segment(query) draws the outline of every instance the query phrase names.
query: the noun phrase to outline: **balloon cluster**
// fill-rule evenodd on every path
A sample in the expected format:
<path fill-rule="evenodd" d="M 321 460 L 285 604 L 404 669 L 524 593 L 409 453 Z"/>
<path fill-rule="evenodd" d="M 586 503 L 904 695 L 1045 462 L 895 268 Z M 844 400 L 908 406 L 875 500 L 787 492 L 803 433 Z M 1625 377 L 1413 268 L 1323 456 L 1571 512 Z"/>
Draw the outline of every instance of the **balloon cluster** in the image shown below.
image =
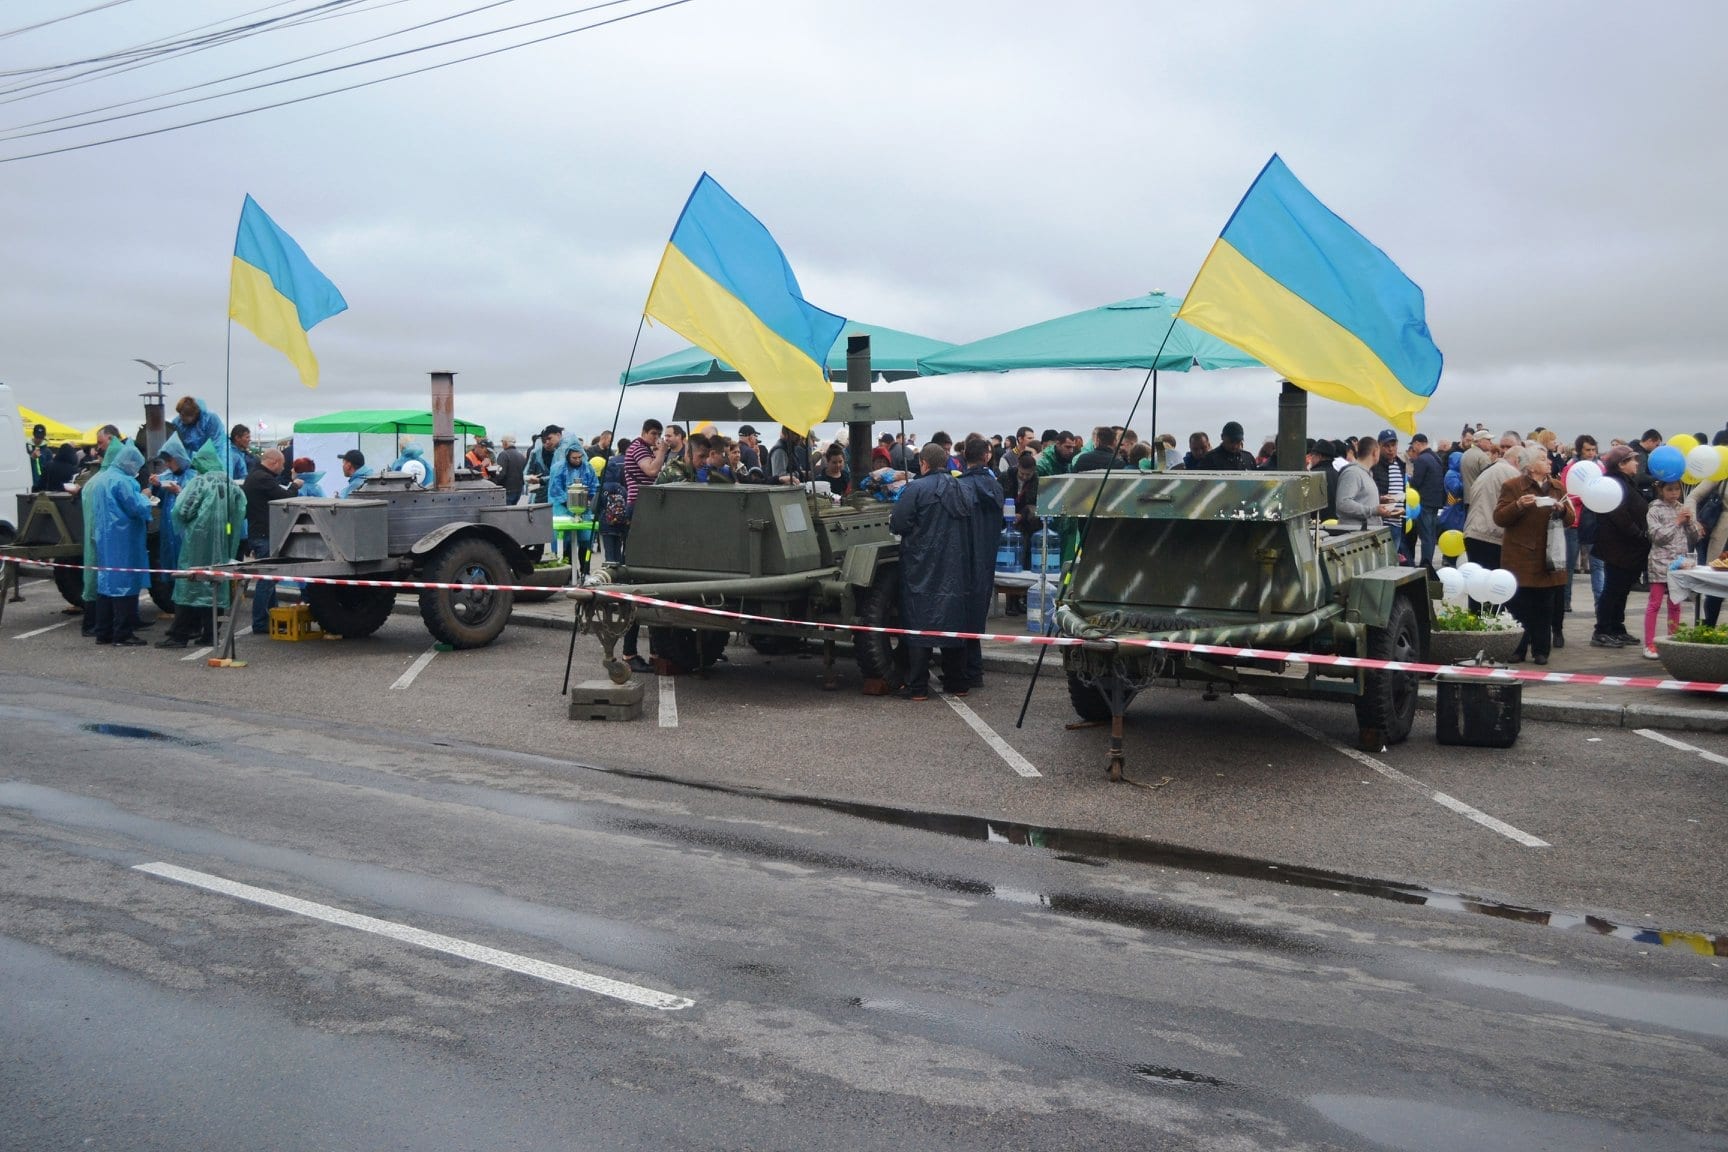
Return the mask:
<path fill-rule="evenodd" d="M 1456 567 L 1445 567 L 1438 570 L 1438 577 L 1444 591 L 1443 600 L 1458 603 L 1470 599 L 1496 606 L 1503 605 L 1515 595 L 1518 585 L 1515 575 L 1506 569 L 1488 569 L 1473 561 Z"/>
<path fill-rule="evenodd" d="M 1705 480 L 1728 481 L 1728 446 L 1715 446 L 1702 444 L 1695 438 L 1686 434 L 1678 434 L 1650 453 L 1646 466 L 1653 477 L 1663 482 L 1679 481 L 1689 486 L 1695 485 Z"/>
<path fill-rule="evenodd" d="M 1605 475 L 1600 464 L 1593 460 L 1578 460 L 1571 465 L 1566 474 L 1565 486 L 1568 494 L 1578 498 L 1589 510 L 1600 515 L 1614 511 L 1621 504 L 1625 491 L 1618 480 Z"/>

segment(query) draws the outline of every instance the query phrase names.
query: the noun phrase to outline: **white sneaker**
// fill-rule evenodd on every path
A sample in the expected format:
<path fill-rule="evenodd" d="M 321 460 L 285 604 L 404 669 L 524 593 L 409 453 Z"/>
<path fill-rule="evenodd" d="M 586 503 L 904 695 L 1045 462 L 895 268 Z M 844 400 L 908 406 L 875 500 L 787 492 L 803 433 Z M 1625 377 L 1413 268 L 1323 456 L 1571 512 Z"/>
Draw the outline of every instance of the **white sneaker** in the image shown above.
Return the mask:
<path fill-rule="evenodd" d="M 1653 647 L 1645 647 L 1643 654 L 1646 659 L 1659 659 L 1660 655 L 1657 649 Z"/>

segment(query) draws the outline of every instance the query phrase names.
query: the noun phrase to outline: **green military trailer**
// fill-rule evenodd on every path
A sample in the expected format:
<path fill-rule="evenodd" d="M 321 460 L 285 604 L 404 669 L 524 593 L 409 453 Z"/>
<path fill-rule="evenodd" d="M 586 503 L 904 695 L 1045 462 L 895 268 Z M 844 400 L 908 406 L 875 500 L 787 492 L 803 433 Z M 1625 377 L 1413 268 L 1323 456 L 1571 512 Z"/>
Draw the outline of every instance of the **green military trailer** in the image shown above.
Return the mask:
<path fill-rule="evenodd" d="M 1123 713 L 1138 691 L 1158 683 L 1269 694 L 1312 693 L 1352 699 L 1363 745 L 1377 748 L 1405 740 L 1413 726 L 1418 676 L 1395 669 L 1364 670 L 1283 660 L 1279 652 L 1323 653 L 1390 661 L 1420 662 L 1427 648 L 1432 611 L 1423 569 L 1400 566 L 1391 530 L 1335 531 L 1319 522 L 1328 500 L 1326 475 L 1312 472 L 1096 472 L 1047 478 L 1039 484 L 1038 512 L 1085 526 L 1083 544 L 1054 613 L 1055 634 L 1089 642 L 1060 648 L 1073 706 L 1083 720 L 1112 724 L 1108 771 L 1121 778 Z M 1256 650 L 1252 655 L 1219 655 L 1137 645 L 1135 641 L 1167 641 Z"/>

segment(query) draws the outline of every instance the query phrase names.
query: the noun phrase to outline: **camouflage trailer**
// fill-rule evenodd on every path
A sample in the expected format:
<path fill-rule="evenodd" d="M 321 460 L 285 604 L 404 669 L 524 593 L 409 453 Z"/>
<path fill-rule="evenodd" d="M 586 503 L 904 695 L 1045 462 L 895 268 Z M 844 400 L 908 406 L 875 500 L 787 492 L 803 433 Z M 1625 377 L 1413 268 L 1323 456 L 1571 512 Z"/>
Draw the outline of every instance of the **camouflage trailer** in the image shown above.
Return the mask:
<path fill-rule="evenodd" d="M 1411 731 L 1418 692 L 1415 673 L 1344 669 L 1279 660 L 1276 655 L 1236 658 L 1125 645 L 1126 640 L 1160 640 L 1418 662 L 1426 650 L 1432 612 L 1423 570 L 1400 566 L 1391 529 L 1339 532 L 1321 526 L 1318 516 L 1327 506 L 1327 477 L 1310 472 L 1184 473 L 1082 473 L 1044 479 L 1039 486 L 1039 513 L 1090 525 L 1055 612 L 1055 633 L 1093 642 L 1060 649 L 1074 709 L 1085 720 L 1112 724 L 1109 767 L 1113 779 L 1122 774 L 1122 713 L 1138 691 L 1157 682 L 1269 693 L 1326 693 L 1353 698 L 1363 746 L 1400 743 Z"/>

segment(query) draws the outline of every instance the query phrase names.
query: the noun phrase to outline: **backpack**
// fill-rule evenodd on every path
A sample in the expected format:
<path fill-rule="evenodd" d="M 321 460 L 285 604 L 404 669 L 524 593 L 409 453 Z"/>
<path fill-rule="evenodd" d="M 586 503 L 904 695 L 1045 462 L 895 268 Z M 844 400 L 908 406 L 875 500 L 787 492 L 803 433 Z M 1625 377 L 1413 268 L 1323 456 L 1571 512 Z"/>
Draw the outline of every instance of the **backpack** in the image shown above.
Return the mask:
<path fill-rule="evenodd" d="M 633 510 L 627 499 L 627 489 L 623 479 L 623 467 L 622 458 L 614 457 L 604 469 L 599 494 L 600 505 L 598 519 L 602 529 L 624 529 L 630 525 Z"/>

